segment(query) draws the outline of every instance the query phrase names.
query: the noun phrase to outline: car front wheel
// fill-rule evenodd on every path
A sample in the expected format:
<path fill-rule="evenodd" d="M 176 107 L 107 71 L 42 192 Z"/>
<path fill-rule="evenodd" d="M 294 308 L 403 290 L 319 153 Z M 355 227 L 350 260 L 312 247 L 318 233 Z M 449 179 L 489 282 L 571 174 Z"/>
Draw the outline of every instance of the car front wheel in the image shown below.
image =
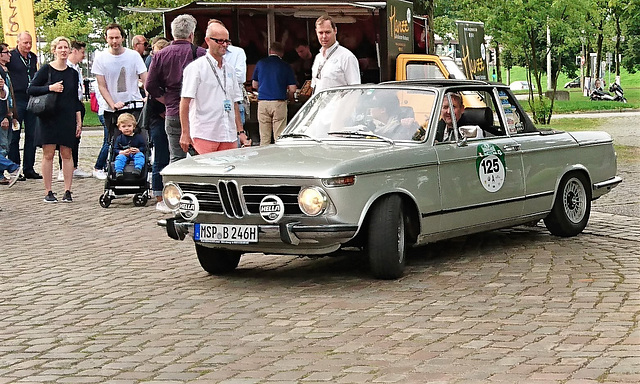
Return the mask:
<path fill-rule="evenodd" d="M 210 248 L 199 244 L 195 244 L 196 253 L 201 266 L 208 273 L 215 275 L 220 275 L 228 273 L 234 270 L 238 266 L 241 256 L 241 252 Z"/>
<path fill-rule="evenodd" d="M 407 249 L 407 243 L 406 222 L 403 210 L 403 203 L 401 197 L 397 195 L 389 195 L 384 197 L 372 208 L 368 229 L 368 240 L 367 247 L 371 271 L 375 278 L 382 279 L 396 279 L 402 276 L 404 271 L 406 261 Z"/>
<path fill-rule="evenodd" d="M 566 176 L 561 180 L 557 194 L 551 211 L 544 221 L 547 228 L 553 235 L 564 237 L 569 237 L 574 236 L 582 232 L 586 226 L 590 216 L 591 200 L 591 190 L 588 186 L 588 182 L 585 176 L 580 173 L 573 173 Z"/>

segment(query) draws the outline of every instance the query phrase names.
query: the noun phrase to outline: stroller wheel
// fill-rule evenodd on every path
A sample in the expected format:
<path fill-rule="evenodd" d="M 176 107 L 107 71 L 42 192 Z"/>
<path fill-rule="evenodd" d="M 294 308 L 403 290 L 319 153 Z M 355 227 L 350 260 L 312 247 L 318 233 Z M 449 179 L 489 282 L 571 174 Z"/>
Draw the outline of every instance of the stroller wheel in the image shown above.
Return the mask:
<path fill-rule="evenodd" d="M 141 207 L 146 205 L 148 201 L 148 197 L 146 194 L 142 194 L 138 193 L 140 194 L 135 194 L 133 198 L 134 205 L 138 207 Z"/>
<path fill-rule="evenodd" d="M 100 201 L 100 206 L 104 208 L 108 208 L 111 203 L 112 199 L 107 193 L 104 193 L 104 194 L 100 196 L 99 203 Z"/>

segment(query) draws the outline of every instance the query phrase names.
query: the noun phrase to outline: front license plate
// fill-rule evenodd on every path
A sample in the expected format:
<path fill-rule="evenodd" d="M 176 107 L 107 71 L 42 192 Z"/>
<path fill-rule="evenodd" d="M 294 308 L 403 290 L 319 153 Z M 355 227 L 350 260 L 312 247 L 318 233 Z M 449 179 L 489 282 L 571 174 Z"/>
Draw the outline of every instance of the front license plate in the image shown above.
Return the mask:
<path fill-rule="evenodd" d="M 254 225 L 234 225 L 212 224 L 204 224 L 196 223 L 194 227 L 194 241 L 215 243 L 238 244 L 258 243 L 258 227 Z"/>

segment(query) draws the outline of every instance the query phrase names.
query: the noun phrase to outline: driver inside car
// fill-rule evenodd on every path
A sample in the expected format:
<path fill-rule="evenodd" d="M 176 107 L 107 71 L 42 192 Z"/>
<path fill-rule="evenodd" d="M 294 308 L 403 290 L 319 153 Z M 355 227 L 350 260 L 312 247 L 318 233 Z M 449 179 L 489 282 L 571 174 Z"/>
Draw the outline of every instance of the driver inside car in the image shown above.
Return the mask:
<path fill-rule="evenodd" d="M 435 142 L 448 142 L 457 140 L 454 133 L 453 119 L 455 118 L 456 124 L 458 128 L 458 137 L 475 138 L 484 138 L 482 129 L 474 122 L 469 121 L 469 119 L 465 114 L 465 108 L 463 103 L 462 94 L 455 92 L 451 92 L 446 94 L 441 108 L 440 117 L 436 131 Z M 453 108 L 450 108 L 449 99 L 453 105 Z"/>

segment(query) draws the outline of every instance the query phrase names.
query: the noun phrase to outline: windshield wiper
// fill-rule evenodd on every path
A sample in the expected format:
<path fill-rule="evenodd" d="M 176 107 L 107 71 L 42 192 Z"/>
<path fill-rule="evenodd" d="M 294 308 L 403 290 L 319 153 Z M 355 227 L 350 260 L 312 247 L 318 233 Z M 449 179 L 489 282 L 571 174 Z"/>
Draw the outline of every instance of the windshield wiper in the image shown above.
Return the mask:
<path fill-rule="evenodd" d="M 280 135 L 280 138 L 285 138 L 289 137 L 298 138 L 305 138 L 310 139 L 319 143 L 323 143 L 322 142 L 320 139 L 315 138 L 303 133 L 286 133 L 288 134 L 284 134 Z"/>
<path fill-rule="evenodd" d="M 373 137 L 384 141 L 392 145 L 394 145 L 395 144 L 393 140 L 383 136 L 381 136 L 370 131 L 366 131 L 359 130 L 355 131 L 338 131 L 328 132 L 329 135 L 350 135 L 362 137 Z"/>

